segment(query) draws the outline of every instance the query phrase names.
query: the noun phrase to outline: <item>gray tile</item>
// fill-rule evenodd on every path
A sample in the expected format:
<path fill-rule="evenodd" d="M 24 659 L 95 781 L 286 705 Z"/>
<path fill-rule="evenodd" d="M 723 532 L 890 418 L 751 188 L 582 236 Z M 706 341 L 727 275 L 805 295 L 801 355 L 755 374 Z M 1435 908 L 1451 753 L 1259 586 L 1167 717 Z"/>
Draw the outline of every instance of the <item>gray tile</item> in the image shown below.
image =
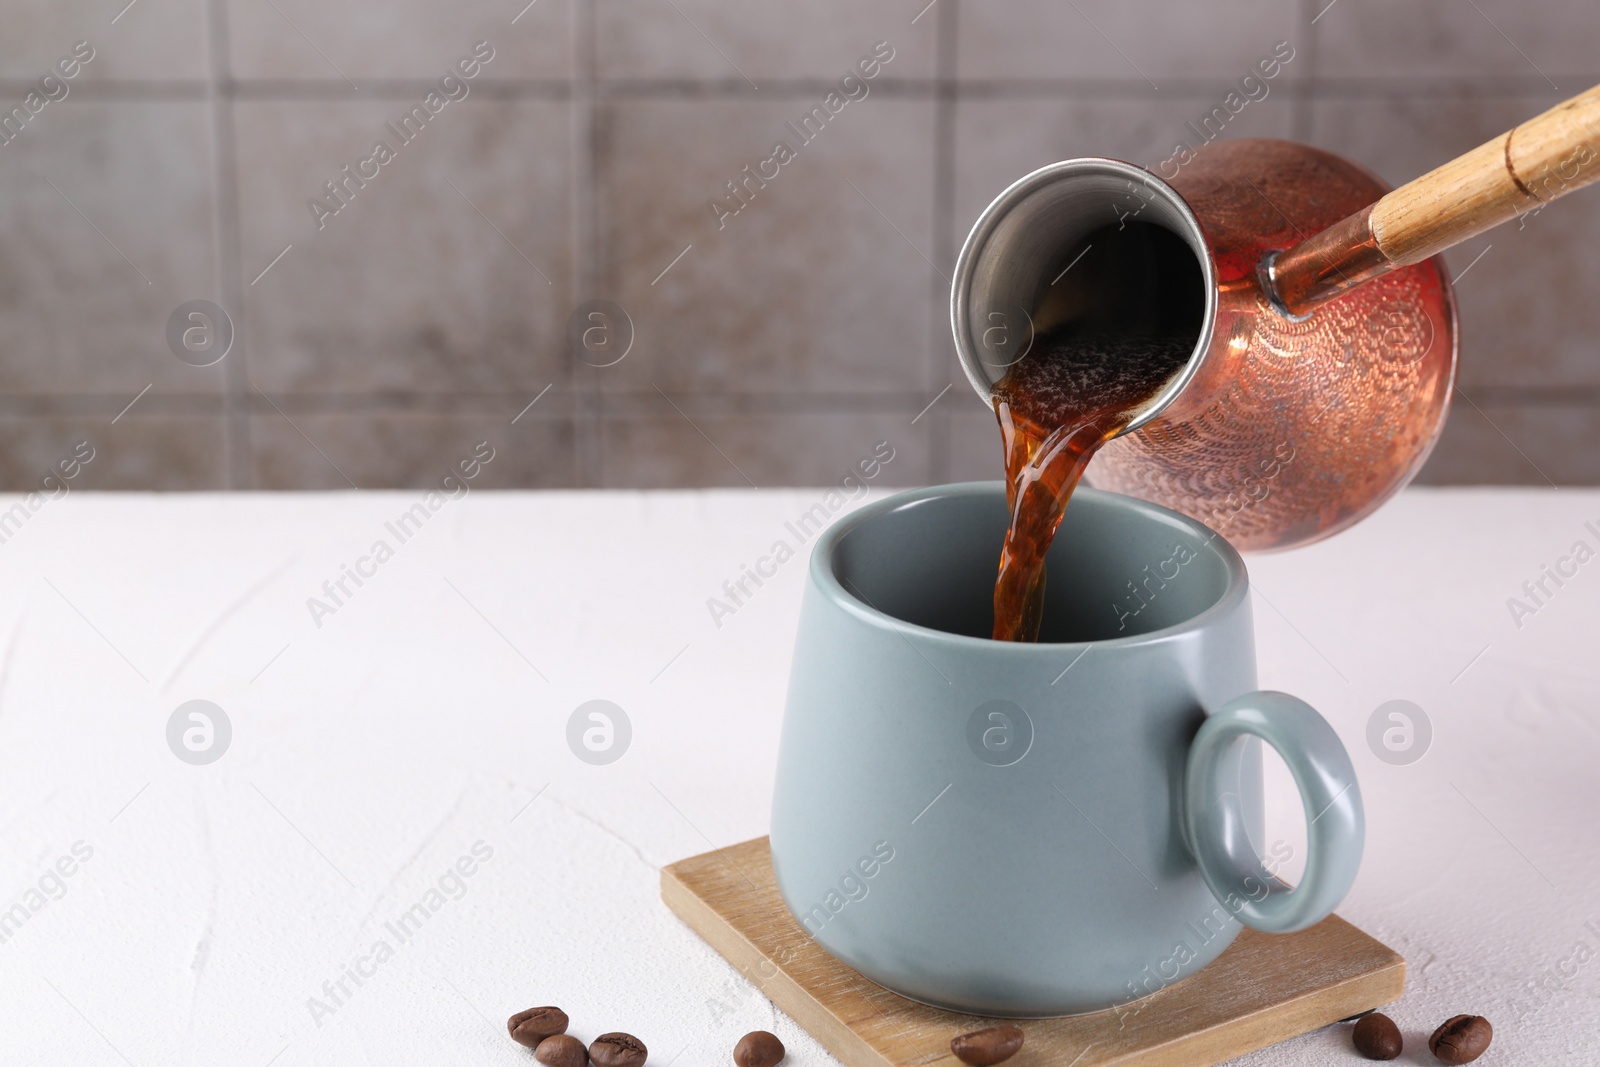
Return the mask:
<path fill-rule="evenodd" d="M 623 362 L 599 373 L 607 390 L 690 392 L 921 392 L 927 390 L 930 333 L 938 319 L 933 293 L 945 284 L 925 257 L 932 253 L 932 103 L 871 95 L 845 107 L 807 144 L 787 128 L 812 106 L 809 99 L 754 103 L 723 100 L 618 101 L 600 108 L 598 190 L 601 225 L 602 292 L 626 308 L 635 326 L 635 346 Z M 796 153 L 737 214 L 718 219 L 712 198 L 738 203 L 725 188 L 748 165 L 754 173 L 780 140 Z"/>
<path fill-rule="evenodd" d="M 482 40 L 494 50 L 476 79 L 559 78 L 570 73 L 571 0 L 538 0 L 530 8 L 512 0 L 458 0 L 447 5 L 420 0 L 395 0 L 382 4 L 330 4 L 311 0 L 227 0 L 233 74 L 238 78 L 353 82 L 357 87 L 374 80 L 442 78 Z"/>
<path fill-rule="evenodd" d="M 1105 156 L 1122 159 L 1153 169 L 1172 154 L 1179 141 L 1192 144 L 1200 140 L 1187 126 L 1202 119 L 1220 100 L 1196 97 L 1154 101 L 1120 100 L 1034 100 L 988 99 L 965 100 L 957 105 L 953 226 L 957 248 L 981 212 L 1006 187 L 1029 172 L 1050 163 L 1079 156 Z M 1269 93 L 1263 100 L 1247 104 L 1230 122 L 1225 131 L 1227 137 L 1288 137 L 1291 106 L 1286 92 Z"/>
<path fill-rule="evenodd" d="M 1457 294 L 1460 317 L 1461 379 L 1468 387 L 1600 385 L 1596 338 L 1600 336 L 1600 303 L 1592 299 L 1590 280 L 1600 273 L 1600 205 L 1581 192 L 1522 220 L 1510 222 L 1449 252 L 1445 259 L 1459 279 Z M 1317 142 L 1375 170 L 1397 185 L 1475 146 L 1553 103 L 1553 93 L 1502 98 L 1490 97 L 1319 102 L 1315 107 Z"/>
<path fill-rule="evenodd" d="M 528 397 L 566 371 L 560 339 L 570 310 L 567 104 L 470 98 L 447 106 L 406 144 L 385 127 L 405 113 L 405 105 L 383 100 L 359 103 L 243 102 L 237 104 L 247 346 L 252 379 L 267 392 L 416 392 L 499 392 Z M 311 197 L 332 205 L 323 187 L 349 165 L 352 175 L 380 137 L 396 154 L 333 215 L 317 220 L 308 206 Z M 290 250 L 257 281 L 250 282 L 290 245 Z"/>
<path fill-rule="evenodd" d="M 267 412 L 251 416 L 252 471 L 257 489 L 349 489 L 352 482 L 361 489 L 434 488 L 462 462 L 490 457 L 468 484 L 473 489 L 573 487 L 573 428 L 569 418 L 524 418 L 514 426 L 500 416 L 440 415 L 422 412 L 355 414 L 283 414 Z M 490 451 L 479 450 L 479 442 L 486 442 Z"/>
<path fill-rule="evenodd" d="M 1473 4 L 1446 0 L 1409 0 L 1405 4 L 1381 0 L 1339 0 L 1326 8 L 1316 23 L 1319 78 L 1356 79 L 1377 76 L 1404 78 L 1439 76 L 1476 80 L 1486 77 L 1552 77 L 1568 96 L 1582 90 L 1588 83 L 1563 79 L 1561 75 L 1595 69 L 1594 42 L 1600 31 L 1600 8 L 1583 0 L 1549 0 L 1532 4 L 1509 0 L 1474 0 Z"/>
<path fill-rule="evenodd" d="M 1304 68 L 1304 35 L 1299 31 L 1296 0 L 1239 0 L 1226 4 L 1137 4 L 1111 0 L 988 0 L 963 2 L 959 14 L 958 74 L 963 80 L 1025 78 L 1131 78 L 1161 87 L 1169 78 L 1241 79 L 1281 41 L 1294 51 L 1277 77 L 1297 77 Z"/>
<path fill-rule="evenodd" d="M 889 0 L 866 6 L 854 0 L 811 0 L 781 5 L 729 4 L 703 0 L 596 0 L 595 14 L 598 70 L 602 79 L 669 79 L 732 80 L 761 86 L 764 81 L 807 78 L 841 79 L 881 41 L 887 41 L 894 52 L 883 72 L 895 78 L 932 77 L 936 19 L 933 13 L 918 18 L 928 0 Z"/>
<path fill-rule="evenodd" d="M 994 413 L 966 384 L 964 378 L 956 384 L 962 391 L 945 415 L 949 429 L 949 480 L 953 482 L 999 480 L 1004 478 L 1004 457 L 999 426 Z"/>
<path fill-rule="evenodd" d="M 167 319 L 180 304 L 192 299 L 216 300 L 208 120 L 204 105 L 181 102 L 81 101 L 70 99 L 43 111 L 22 135 L 0 149 L 7 191 L 0 204 L 0 316 L 6 324 L 7 356 L 0 364 L 0 390 L 15 393 L 101 393 L 131 397 L 149 384 L 158 392 L 216 393 L 222 384 L 222 365 L 199 369 L 180 362 L 167 346 Z"/>
<path fill-rule="evenodd" d="M 1446 255 L 1454 270 L 1472 267 L 1456 287 L 1460 324 L 1460 379 L 1469 390 L 1480 386 L 1557 388 L 1575 386 L 1600 386 L 1600 302 L 1594 299 L 1592 280 L 1600 275 L 1600 202 L 1580 196 L 1554 204 L 1535 216 L 1497 229 Z"/>
<path fill-rule="evenodd" d="M 732 487 L 825 486 L 838 484 L 859 462 L 887 458 L 871 482 L 873 486 L 924 485 L 928 479 L 928 425 L 909 425 L 913 413 L 794 413 L 743 415 L 666 413 L 659 415 L 609 417 L 604 421 L 605 488 L 639 488 Z"/>
<path fill-rule="evenodd" d="M 110 417 L 0 416 L 0 492 L 37 492 L 56 498 L 81 490 L 218 490 L 225 487 L 225 428 L 221 415 L 143 414 L 136 409 L 111 424 Z"/>
<path fill-rule="evenodd" d="M 1400 185 L 1475 147 L 1557 102 L 1561 97 L 1553 91 L 1520 95 L 1408 93 L 1399 90 L 1369 99 L 1318 99 L 1312 106 L 1313 143 L 1368 167 L 1391 184 Z"/>
<path fill-rule="evenodd" d="M 72 87 L 93 81 L 200 81 L 208 75 L 206 0 L 111 0 L 22 0 L 6 4 L 0 43 L 0 78 L 35 80 L 50 72 L 59 73 L 56 62 L 72 54 L 78 41 L 87 42 L 93 56 L 67 84 L 69 100 Z M 19 101 L 4 101 L 8 108 Z"/>
<path fill-rule="evenodd" d="M 1444 432 L 1418 479 L 1421 484 L 1451 484 L 1600 485 L 1600 448 L 1596 448 L 1595 427 L 1600 424 L 1600 408 L 1583 404 L 1522 404 L 1466 403 L 1457 395 Z"/>

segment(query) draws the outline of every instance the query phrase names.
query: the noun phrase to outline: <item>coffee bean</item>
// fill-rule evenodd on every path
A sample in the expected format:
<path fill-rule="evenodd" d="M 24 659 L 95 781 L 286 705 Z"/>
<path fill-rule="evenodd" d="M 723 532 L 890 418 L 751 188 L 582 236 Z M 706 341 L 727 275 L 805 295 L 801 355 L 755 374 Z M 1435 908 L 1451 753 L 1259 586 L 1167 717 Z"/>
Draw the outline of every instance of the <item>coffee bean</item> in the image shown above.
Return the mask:
<path fill-rule="evenodd" d="M 1475 1060 L 1487 1050 L 1492 1040 L 1492 1027 L 1487 1019 L 1479 1016 L 1458 1015 L 1449 1019 L 1434 1032 L 1429 1041 L 1429 1048 L 1441 1063 L 1454 1066 L 1469 1063 Z"/>
<path fill-rule="evenodd" d="M 581 1041 L 567 1034 L 549 1036 L 540 1043 L 533 1054 L 538 1063 L 551 1067 L 585 1067 L 589 1062 L 588 1053 Z"/>
<path fill-rule="evenodd" d="M 1403 1047 L 1402 1036 L 1396 1024 L 1386 1015 L 1379 1013 L 1362 1015 L 1354 1028 L 1353 1041 L 1356 1051 L 1370 1060 L 1393 1060 L 1399 1056 Z"/>
<path fill-rule="evenodd" d="M 1022 1047 L 1024 1036 L 1022 1030 L 1012 1025 L 1001 1025 L 961 1035 L 951 1040 L 951 1050 L 963 1063 L 980 1067 L 997 1064 L 1011 1057 Z"/>
<path fill-rule="evenodd" d="M 638 1038 L 625 1033 L 614 1032 L 603 1034 L 594 1040 L 589 1047 L 589 1057 L 597 1067 L 642 1067 L 647 1058 L 647 1048 Z"/>
<path fill-rule="evenodd" d="M 736 1045 L 733 1054 L 734 1061 L 737 1067 L 772 1067 L 782 1061 L 785 1055 L 785 1049 L 780 1039 L 775 1035 L 766 1031 L 754 1031 L 745 1035 Z"/>
<path fill-rule="evenodd" d="M 507 1025 L 512 1039 L 527 1047 L 536 1049 L 543 1040 L 551 1036 L 565 1033 L 569 1023 L 568 1016 L 559 1007 L 543 1006 L 528 1009 L 511 1016 Z"/>

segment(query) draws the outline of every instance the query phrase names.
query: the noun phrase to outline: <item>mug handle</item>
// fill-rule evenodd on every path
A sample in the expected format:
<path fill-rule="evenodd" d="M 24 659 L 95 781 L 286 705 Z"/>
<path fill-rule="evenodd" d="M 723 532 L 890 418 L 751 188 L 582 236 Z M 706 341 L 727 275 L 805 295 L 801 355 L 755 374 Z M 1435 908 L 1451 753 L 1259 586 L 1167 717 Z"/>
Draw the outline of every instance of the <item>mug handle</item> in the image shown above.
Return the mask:
<path fill-rule="evenodd" d="M 1352 763 L 1341 741 L 1326 720 L 1306 702 L 1282 692 L 1259 691 L 1231 700 L 1208 718 L 1190 745 L 1184 786 L 1183 825 L 1186 841 L 1208 888 L 1244 924 L 1269 933 L 1288 933 L 1309 927 L 1327 917 L 1346 895 L 1357 873 L 1364 845 L 1364 810 Z M 1291 887 L 1266 870 L 1250 842 L 1238 788 L 1243 739 L 1254 735 L 1273 747 L 1285 761 L 1297 785 L 1306 812 L 1308 857 L 1300 884 Z"/>

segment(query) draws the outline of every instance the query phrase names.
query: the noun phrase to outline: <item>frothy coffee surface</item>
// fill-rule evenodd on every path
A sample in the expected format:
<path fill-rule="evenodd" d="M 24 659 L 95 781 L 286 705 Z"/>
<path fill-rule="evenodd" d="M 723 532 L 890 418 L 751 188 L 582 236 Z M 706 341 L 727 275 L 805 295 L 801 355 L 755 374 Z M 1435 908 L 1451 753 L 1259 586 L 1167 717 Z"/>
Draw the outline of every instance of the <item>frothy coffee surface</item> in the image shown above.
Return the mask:
<path fill-rule="evenodd" d="M 993 402 L 1003 435 L 1010 523 L 1002 552 L 994 594 L 994 639 L 1036 642 L 1042 617 L 1045 580 L 1044 560 L 1072 493 L 1094 453 L 1133 419 L 1185 365 L 1194 347 L 1193 330 L 1144 333 L 1121 328 L 1109 330 L 1068 323 L 1035 340 L 1030 350 L 994 385 Z"/>

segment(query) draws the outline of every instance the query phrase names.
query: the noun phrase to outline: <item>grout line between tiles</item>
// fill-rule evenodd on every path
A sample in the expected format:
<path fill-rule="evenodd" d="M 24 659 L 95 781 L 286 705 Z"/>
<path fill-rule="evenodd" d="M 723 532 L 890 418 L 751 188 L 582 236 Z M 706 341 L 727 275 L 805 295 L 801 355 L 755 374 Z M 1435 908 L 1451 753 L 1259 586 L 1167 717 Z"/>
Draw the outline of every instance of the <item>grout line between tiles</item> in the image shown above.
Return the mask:
<path fill-rule="evenodd" d="M 603 273 L 604 252 L 599 247 L 600 224 L 597 186 L 598 168 L 595 94 L 597 79 L 597 46 L 593 0 L 571 0 L 572 95 L 570 104 L 572 129 L 570 202 L 572 283 L 571 298 L 574 307 L 593 297 Z M 578 366 L 573 352 L 563 351 L 562 356 L 573 384 L 570 399 L 574 428 L 573 471 L 574 485 L 595 489 L 604 484 L 604 437 L 601 416 L 603 400 L 599 370 Z M 563 348 L 570 345 L 563 331 Z"/>
<path fill-rule="evenodd" d="M 209 0 L 206 8 L 209 73 L 207 100 L 211 114 L 213 215 L 218 301 L 234 321 L 233 346 L 224 359 L 225 484 L 228 489 L 250 488 L 252 463 L 248 414 L 245 312 L 242 279 L 234 103 L 222 90 L 229 83 L 231 68 L 227 0 Z"/>
<path fill-rule="evenodd" d="M 267 414 L 279 409 L 298 414 L 327 415 L 517 415 L 545 386 L 514 384 L 480 392 L 409 391 L 287 392 L 268 387 L 271 403 L 261 396 L 247 397 L 246 409 L 249 414 Z M 768 412 L 820 413 L 825 412 L 904 411 L 914 415 L 928 406 L 931 394 L 922 390 L 830 391 L 780 388 L 768 391 L 700 392 L 680 385 L 667 384 L 662 387 L 688 412 L 717 415 Z M 11 393 L 0 395 L 0 418 L 92 418 L 116 414 L 138 390 L 130 387 L 125 391 L 90 393 Z M 1470 381 L 1464 385 L 1481 404 L 1498 408 L 1600 408 L 1600 383 L 1513 384 Z M 157 391 L 140 400 L 130 419 L 157 413 L 200 416 L 221 414 L 228 399 L 218 393 Z M 654 390 L 612 390 L 612 416 L 669 410 Z M 542 402 L 523 418 L 572 418 L 571 412 Z M 555 388 L 557 398 L 573 390 Z"/>
<path fill-rule="evenodd" d="M 1064 100 L 1129 99 L 1162 100 L 1188 99 L 1209 100 L 1232 83 L 1227 77 L 1163 79 L 1159 96 L 1138 78 L 977 78 L 964 80 L 951 75 L 948 88 L 957 100 L 1009 99 Z M 1560 97 L 1541 78 L 1516 75 L 1461 77 L 1449 75 L 1376 75 L 1357 78 L 1318 77 L 1311 100 L 1437 97 L 1510 98 L 1529 96 Z M 738 80 L 654 79 L 601 81 L 591 77 L 590 96 L 597 101 L 720 98 L 751 100 L 748 84 Z M 212 81 L 100 81 L 78 85 L 62 106 L 72 107 L 91 102 L 206 101 L 210 96 Z M 224 99 L 276 102 L 349 102 L 349 85 L 339 80 L 233 79 L 223 76 L 216 83 L 216 93 Z M 503 79 L 478 82 L 469 100 L 571 100 L 579 92 L 574 79 Z M 434 84 L 419 78 L 362 82 L 361 99 L 410 101 Z M 833 86 L 829 79 L 809 78 L 763 83 L 761 100 L 809 100 Z M 925 98 L 943 91 L 942 78 L 885 78 L 874 83 L 874 93 L 903 98 Z M 34 82 L 0 77 L 0 93 L 20 96 L 34 87 Z M 1592 84 L 1600 80 L 1600 71 L 1557 73 L 1562 83 Z M 1303 39 L 1316 42 L 1315 31 Z M 1317 0 L 1297 0 L 1314 5 Z"/>
<path fill-rule="evenodd" d="M 1304 47 L 1305 63 L 1300 77 L 1291 83 L 1291 139 L 1311 144 L 1314 118 L 1314 103 L 1317 93 L 1317 47 L 1318 33 L 1314 8 L 1321 0 L 1297 0 L 1300 44 L 1296 47 Z"/>
<path fill-rule="evenodd" d="M 940 268 L 952 271 L 956 253 L 954 234 L 954 191 L 956 144 L 956 87 L 959 41 L 958 22 L 960 6 L 957 0 L 950 0 L 937 11 L 935 22 L 935 60 L 936 90 L 934 100 L 932 223 L 934 230 L 930 244 Z M 936 270 L 929 277 L 933 293 L 928 372 L 925 382 L 931 391 L 938 388 L 937 383 L 951 367 L 948 319 L 949 286 Z M 952 465 L 950 421 L 941 409 L 929 423 L 928 478 L 931 485 L 947 483 Z"/>
<path fill-rule="evenodd" d="M 359 418 L 407 417 L 520 418 L 517 422 L 573 420 L 572 408 L 558 404 L 564 396 L 569 400 L 574 388 L 548 385 L 512 384 L 503 389 L 476 393 L 422 392 L 281 392 L 268 385 L 265 395 L 245 395 L 243 409 L 246 416 L 287 414 Z M 682 411 L 714 418 L 749 415 L 889 413 L 917 416 L 930 407 L 930 393 L 920 389 L 840 392 L 780 389 L 764 392 L 692 392 L 670 384 L 664 387 Z M 105 393 L 9 394 L 0 397 L 0 418 L 22 420 L 110 418 L 125 407 L 138 390 L 130 387 L 126 392 Z M 1499 408 L 1600 407 L 1600 386 L 1499 387 L 1481 385 L 1473 390 L 1484 404 Z M 226 413 L 229 399 L 221 394 L 156 391 L 144 396 L 126 418 L 135 421 L 157 416 L 217 417 Z M 606 418 L 650 417 L 674 413 L 657 391 L 610 391 Z M 548 389 L 557 395 L 530 409 L 528 401 Z M 963 399 L 973 412 L 979 409 L 974 399 Z M 946 409 L 948 401 L 940 400 L 935 411 Z M 956 383 L 946 382 L 943 391 L 952 391 Z"/>

